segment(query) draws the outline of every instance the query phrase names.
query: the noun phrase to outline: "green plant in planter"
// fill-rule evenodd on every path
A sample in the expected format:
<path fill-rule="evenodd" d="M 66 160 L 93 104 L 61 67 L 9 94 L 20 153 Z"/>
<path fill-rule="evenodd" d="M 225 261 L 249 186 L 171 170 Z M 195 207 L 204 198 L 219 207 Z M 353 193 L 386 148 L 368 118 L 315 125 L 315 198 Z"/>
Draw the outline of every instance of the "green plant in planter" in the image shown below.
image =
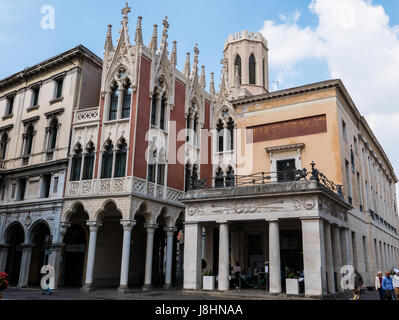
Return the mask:
<path fill-rule="evenodd" d="M 211 270 L 207 270 L 209 271 L 204 272 L 203 276 L 214 276 L 213 271 Z"/>
<path fill-rule="evenodd" d="M 300 278 L 293 273 L 288 273 L 286 276 L 287 279 L 298 279 Z"/>

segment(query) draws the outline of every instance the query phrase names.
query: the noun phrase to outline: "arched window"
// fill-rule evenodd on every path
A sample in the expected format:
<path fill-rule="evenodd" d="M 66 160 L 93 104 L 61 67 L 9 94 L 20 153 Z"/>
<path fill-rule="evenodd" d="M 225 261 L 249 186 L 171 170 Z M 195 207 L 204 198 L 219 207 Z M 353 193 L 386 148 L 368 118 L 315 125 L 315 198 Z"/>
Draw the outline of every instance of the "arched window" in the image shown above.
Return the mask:
<path fill-rule="evenodd" d="M 216 126 L 217 131 L 218 135 L 218 152 L 223 152 L 224 150 L 224 127 L 223 122 L 219 119 Z"/>
<path fill-rule="evenodd" d="M 48 135 L 48 150 L 52 150 L 55 149 L 56 145 L 58 130 L 58 121 L 57 119 L 53 119 L 51 123 L 50 123 Z"/>
<path fill-rule="evenodd" d="M 6 133 L 4 133 L 1 138 L 0 143 L 0 160 L 5 160 L 6 155 L 6 151 L 8 142 L 8 134 Z"/>
<path fill-rule="evenodd" d="M 117 111 L 118 107 L 119 93 L 118 87 L 119 86 L 115 85 L 111 92 L 110 106 L 109 111 L 109 120 L 116 120 L 117 118 Z"/>
<path fill-rule="evenodd" d="M 151 152 L 150 151 L 148 162 L 148 169 L 147 180 L 150 182 L 155 183 L 156 175 L 156 165 L 157 149 L 156 149 Z"/>
<path fill-rule="evenodd" d="M 185 190 L 186 192 L 191 189 L 191 166 L 188 162 L 185 167 Z"/>
<path fill-rule="evenodd" d="M 228 122 L 227 125 L 228 133 L 229 137 L 228 141 L 229 143 L 227 144 L 229 149 L 230 150 L 234 150 L 234 122 L 232 118 L 230 117 Z"/>
<path fill-rule="evenodd" d="M 24 156 L 28 156 L 31 154 L 32 150 L 33 139 L 34 133 L 34 129 L 32 125 L 29 125 L 26 132 L 25 141 Z"/>
<path fill-rule="evenodd" d="M 126 173 L 126 167 L 127 149 L 127 145 L 125 139 L 122 138 L 120 142 L 117 147 L 116 157 L 115 162 L 115 170 L 114 177 L 125 177 Z"/>
<path fill-rule="evenodd" d="M 129 118 L 130 116 L 131 103 L 132 91 L 130 81 L 127 81 L 127 82 L 124 87 L 123 101 L 122 106 L 122 119 Z"/>
<path fill-rule="evenodd" d="M 224 188 L 224 178 L 222 169 L 219 167 L 217 170 L 215 180 L 215 188 Z"/>
<path fill-rule="evenodd" d="M 93 179 L 94 160 L 95 156 L 95 149 L 94 145 L 91 141 L 86 148 L 86 153 L 84 157 L 84 161 L 83 174 L 82 180 L 89 180 Z"/>
<path fill-rule="evenodd" d="M 81 170 L 82 156 L 82 149 L 80 144 L 78 143 L 75 147 L 72 159 L 71 170 L 70 180 L 73 181 L 79 181 L 80 179 Z"/>
<path fill-rule="evenodd" d="M 230 165 L 227 170 L 227 174 L 225 180 L 226 187 L 233 187 L 235 184 L 235 176 L 233 168 Z"/>
<path fill-rule="evenodd" d="M 151 118 L 151 125 L 155 126 L 156 124 L 156 119 L 157 107 L 157 103 L 158 95 L 155 91 L 152 97 L 152 101 Z"/>
<path fill-rule="evenodd" d="M 111 140 L 108 140 L 104 148 L 104 150 L 102 156 L 102 163 L 101 178 L 104 179 L 111 178 L 112 176 L 113 153 L 113 145 Z"/>
<path fill-rule="evenodd" d="M 236 70 L 238 66 L 238 74 L 239 84 L 243 83 L 242 82 L 242 71 L 241 58 L 238 54 L 235 59 L 235 61 L 234 66 L 235 64 L 234 72 L 234 76 L 236 76 Z"/>
<path fill-rule="evenodd" d="M 253 54 L 252 53 L 249 59 L 249 84 L 256 84 L 256 63 L 255 58 Z"/>
<path fill-rule="evenodd" d="M 160 185 L 164 185 L 165 183 L 165 177 L 166 159 L 166 154 L 164 149 L 163 148 L 160 152 L 158 161 L 157 180 L 157 184 Z"/>
<path fill-rule="evenodd" d="M 161 103 L 160 118 L 160 129 L 164 130 L 165 128 L 165 116 L 167 100 L 166 94 L 164 93 L 162 97 Z"/>

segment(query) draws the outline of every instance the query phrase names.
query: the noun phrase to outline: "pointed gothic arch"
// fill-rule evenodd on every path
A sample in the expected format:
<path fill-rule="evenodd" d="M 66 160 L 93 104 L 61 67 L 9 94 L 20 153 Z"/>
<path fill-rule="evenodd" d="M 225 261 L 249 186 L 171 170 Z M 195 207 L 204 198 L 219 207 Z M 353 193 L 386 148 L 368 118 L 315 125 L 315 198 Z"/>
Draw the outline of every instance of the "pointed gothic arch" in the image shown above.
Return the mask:
<path fill-rule="evenodd" d="M 254 54 L 252 53 L 249 58 L 249 84 L 256 84 L 256 60 Z"/>
<path fill-rule="evenodd" d="M 237 54 L 234 61 L 234 78 L 236 75 L 236 70 L 238 66 L 238 76 L 239 84 L 243 83 L 242 82 L 242 65 L 241 58 L 239 54 Z"/>

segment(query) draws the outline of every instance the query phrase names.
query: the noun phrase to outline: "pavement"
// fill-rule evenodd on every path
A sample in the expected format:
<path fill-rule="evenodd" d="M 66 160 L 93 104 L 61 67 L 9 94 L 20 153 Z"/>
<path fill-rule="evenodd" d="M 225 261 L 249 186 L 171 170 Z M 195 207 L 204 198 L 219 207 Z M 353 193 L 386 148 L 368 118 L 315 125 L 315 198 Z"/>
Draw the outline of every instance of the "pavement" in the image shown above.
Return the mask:
<path fill-rule="evenodd" d="M 320 298 L 313 298 L 302 296 L 291 296 L 283 294 L 275 295 L 268 294 L 261 290 L 243 290 L 240 292 L 237 290 L 231 290 L 227 292 L 223 292 L 189 291 L 185 291 L 181 289 L 165 290 L 161 289 L 149 291 L 143 291 L 139 289 L 131 290 L 127 293 L 123 294 L 119 294 L 117 290 L 113 289 L 99 289 L 86 293 L 78 288 L 74 289 L 67 288 L 57 289 L 51 296 L 41 294 L 41 290 L 37 288 L 9 288 L 5 291 L 2 291 L 3 296 L 3 300 L 320 300 Z M 373 291 L 371 292 L 366 292 L 362 295 L 361 300 L 379 300 L 379 295 Z M 337 300 L 350 300 L 350 294 L 345 294 Z"/>

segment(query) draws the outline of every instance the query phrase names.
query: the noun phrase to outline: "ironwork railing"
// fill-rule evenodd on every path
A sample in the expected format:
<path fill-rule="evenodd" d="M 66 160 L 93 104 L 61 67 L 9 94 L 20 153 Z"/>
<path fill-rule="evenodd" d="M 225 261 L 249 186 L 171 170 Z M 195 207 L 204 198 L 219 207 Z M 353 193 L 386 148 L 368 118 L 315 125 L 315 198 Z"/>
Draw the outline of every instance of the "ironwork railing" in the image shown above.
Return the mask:
<path fill-rule="evenodd" d="M 201 179 L 191 178 L 191 184 L 189 190 L 207 189 L 214 188 L 224 188 L 237 187 L 270 183 L 279 183 L 299 181 L 303 180 L 306 181 L 316 181 L 318 182 L 328 189 L 332 191 L 343 199 L 342 186 L 335 183 L 329 179 L 314 166 L 316 166 L 314 162 L 312 162 L 310 172 L 305 168 L 301 170 L 297 169 L 284 171 L 255 173 L 250 175 L 235 175 L 232 171 L 226 175 L 221 174 L 211 178 L 211 186 L 207 185 L 208 178 Z"/>

